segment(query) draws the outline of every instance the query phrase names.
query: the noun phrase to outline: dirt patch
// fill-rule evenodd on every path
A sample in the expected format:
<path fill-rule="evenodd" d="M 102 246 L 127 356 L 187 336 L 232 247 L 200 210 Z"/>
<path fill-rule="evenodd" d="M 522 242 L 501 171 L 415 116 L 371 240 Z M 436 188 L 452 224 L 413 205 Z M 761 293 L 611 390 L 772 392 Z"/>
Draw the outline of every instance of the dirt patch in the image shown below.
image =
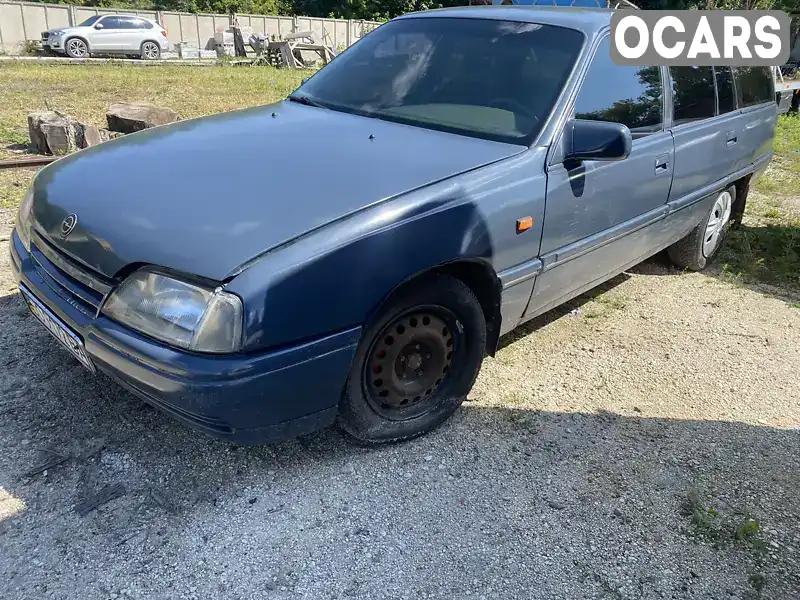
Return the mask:
<path fill-rule="evenodd" d="M 486 363 L 469 402 L 442 429 L 416 442 L 371 450 L 350 446 L 334 430 L 272 447 L 240 448 L 199 436 L 143 404 L 107 379 L 90 377 L 27 313 L 11 279 L 4 241 L 0 269 L 0 598 L 519 598 L 797 598 L 800 591 L 800 389 L 797 378 L 800 311 L 782 297 L 700 274 L 680 274 L 655 259 L 503 340 L 504 348 Z M 0 239 L 9 237 L 14 210 L 1 210 Z"/>

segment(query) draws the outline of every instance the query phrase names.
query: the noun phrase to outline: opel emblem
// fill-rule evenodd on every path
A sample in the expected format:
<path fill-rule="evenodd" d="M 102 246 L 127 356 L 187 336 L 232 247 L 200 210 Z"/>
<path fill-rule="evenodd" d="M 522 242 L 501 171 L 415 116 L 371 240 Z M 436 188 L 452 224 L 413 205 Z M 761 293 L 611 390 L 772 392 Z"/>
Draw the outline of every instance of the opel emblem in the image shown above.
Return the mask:
<path fill-rule="evenodd" d="M 62 238 L 66 238 L 74 229 L 78 222 L 78 218 L 76 214 L 72 213 L 67 216 L 62 222 L 60 230 Z"/>

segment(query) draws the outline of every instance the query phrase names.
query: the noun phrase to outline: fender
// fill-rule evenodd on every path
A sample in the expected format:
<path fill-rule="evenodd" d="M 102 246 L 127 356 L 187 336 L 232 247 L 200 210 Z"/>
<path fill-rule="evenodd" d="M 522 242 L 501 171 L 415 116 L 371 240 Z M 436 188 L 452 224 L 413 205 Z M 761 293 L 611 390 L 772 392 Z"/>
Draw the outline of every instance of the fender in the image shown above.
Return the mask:
<path fill-rule="evenodd" d="M 545 148 L 529 149 L 509 158 L 373 206 L 270 251 L 245 267 L 226 287 L 244 299 L 244 351 L 252 351 L 288 345 L 366 323 L 394 289 L 418 275 L 433 269 L 448 270 L 465 262 L 483 268 L 492 294 L 481 300 L 492 336 L 488 349 L 492 353 L 499 330 L 500 285 L 496 272 L 527 260 L 538 252 L 543 211 L 545 181 L 542 167 Z M 536 226 L 526 238 L 515 235 L 515 221 L 524 210 L 533 215 Z"/>

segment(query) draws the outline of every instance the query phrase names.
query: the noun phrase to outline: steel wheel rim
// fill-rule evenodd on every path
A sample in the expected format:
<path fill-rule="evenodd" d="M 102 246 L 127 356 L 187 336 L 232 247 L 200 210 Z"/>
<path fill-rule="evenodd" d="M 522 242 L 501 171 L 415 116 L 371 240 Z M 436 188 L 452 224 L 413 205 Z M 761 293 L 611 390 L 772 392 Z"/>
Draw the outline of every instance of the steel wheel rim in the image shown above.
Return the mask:
<path fill-rule="evenodd" d="M 154 43 L 146 43 L 143 49 L 145 56 L 150 59 L 154 59 L 157 55 L 157 51 Z"/>
<path fill-rule="evenodd" d="M 706 227 L 703 240 L 703 254 L 706 258 L 710 257 L 717 248 L 720 242 L 721 237 L 730 218 L 732 206 L 732 200 L 730 192 L 726 191 L 718 196 L 712 209 L 711 214 Z"/>
<path fill-rule="evenodd" d="M 79 56 L 84 56 L 86 52 L 86 45 L 80 40 L 74 39 L 69 41 L 69 48 L 72 54 Z"/>
<path fill-rule="evenodd" d="M 368 402 L 376 413 L 390 420 L 401 421 L 419 417 L 435 409 L 447 395 L 436 392 L 445 391 L 450 382 L 453 364 L 458 362 L 464 343 L 464 329 L 453 312 L 441 306 L 425 306 L 411 309 L 391 321 L 372 342 L 362 369 L 362 386 Z"/>

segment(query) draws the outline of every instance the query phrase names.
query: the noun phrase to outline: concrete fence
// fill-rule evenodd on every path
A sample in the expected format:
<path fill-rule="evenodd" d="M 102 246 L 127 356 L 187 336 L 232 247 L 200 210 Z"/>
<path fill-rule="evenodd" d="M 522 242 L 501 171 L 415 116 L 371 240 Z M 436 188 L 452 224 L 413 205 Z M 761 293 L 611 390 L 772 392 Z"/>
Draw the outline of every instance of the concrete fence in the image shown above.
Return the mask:
<path fill-rule="evenodd" d="M 41 33 L 49 29 L 78 25 L 94 14 L 133 14 L 153 20 L 161 24 L 167 31 L 171 49 L 175 43 L 187 42 L 203 49 L 213 49 L 213 40 L 215 32 L 227 30 L 232 24 L 230 15 L 187 13 L 88 7 L 57 4 L 0 1 L 0 53 L 11 54 L 21 54 L 26 41 L 41 39 Z M 318 42 L 325 43 L 338 48 L 348 46 L 380 24 L 372 21 L 332 19 L 300 16 L 294 17 L 236 14 L 240 26 L 252 28 L 254 33 L 280 36 L 297 31 L 313 31 Z"/>

